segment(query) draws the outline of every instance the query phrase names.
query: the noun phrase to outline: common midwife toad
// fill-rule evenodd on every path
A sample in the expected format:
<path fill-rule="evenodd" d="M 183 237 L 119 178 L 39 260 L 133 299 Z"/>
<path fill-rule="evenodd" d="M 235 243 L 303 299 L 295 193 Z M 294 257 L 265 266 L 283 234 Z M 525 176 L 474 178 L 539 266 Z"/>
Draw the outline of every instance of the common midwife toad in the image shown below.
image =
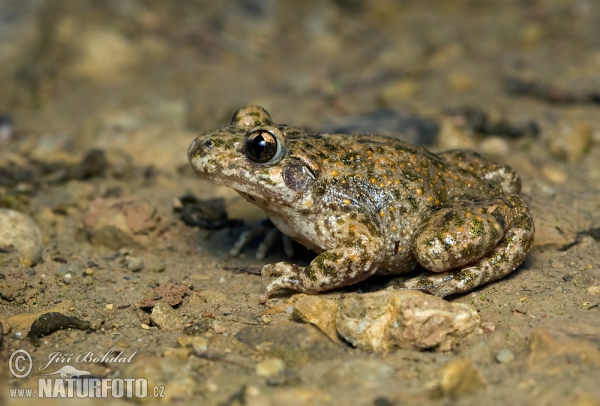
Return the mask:
<path fill-rule="evenodd" d="M 375 274 L 401 274 L 411 271 L 419 264 L 433 273 L 397 284 L 395 288 L 424 290 L 441 297 L 467 291 L 507 275 L 523 262 L 533 243 L 534 229 L 532 215 L 519 195 L 521 184 L 519 176 L 508 166 L 487 161 L 473 151 L 455 150 L 434 154 L 424 148 L 380 135 L 313 134 L 299 128 L 273 123 L 267 111 L 258 106 L 249 106 L 235 113 L 230 125 L 199 135 L 189 147 L 188 158 L 198 176 L 213 183 L 231 187 L 252 203 L 262 208 L 279 230 L 320 254 L 306 267 L 284 262 L 266 265 L 262 270 L 264 289 L 260 300 L 264 302 L 276 290 L 286 288 L 311 294 L 355 283 Z"/>

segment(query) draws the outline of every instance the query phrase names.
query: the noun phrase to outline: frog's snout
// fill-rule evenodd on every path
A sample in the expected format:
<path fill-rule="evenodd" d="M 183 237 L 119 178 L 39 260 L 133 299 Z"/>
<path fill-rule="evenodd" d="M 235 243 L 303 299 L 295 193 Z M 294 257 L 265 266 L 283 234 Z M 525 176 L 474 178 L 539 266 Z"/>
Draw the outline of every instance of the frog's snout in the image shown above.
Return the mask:
<path fill-rule="evenodd" d="M 195 170 L 198 175 L 199 175 L 206 170 L 205 163 L 206 159 L 210 154 L 214 146 L 213 141 L 208 137 L 198 137 L 191 143 L 188 149 L 188 159 L 191 165 Z"/>

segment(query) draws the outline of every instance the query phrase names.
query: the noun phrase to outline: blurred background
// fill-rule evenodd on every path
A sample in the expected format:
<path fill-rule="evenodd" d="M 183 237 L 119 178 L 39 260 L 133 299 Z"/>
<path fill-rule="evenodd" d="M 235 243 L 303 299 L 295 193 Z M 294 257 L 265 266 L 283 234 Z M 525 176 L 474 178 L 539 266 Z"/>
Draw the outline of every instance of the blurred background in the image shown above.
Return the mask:
<path fill-rule="evenodd" d="M 185 149 L 196 133 L 227 124 L 233 112 L 244 105 L 259 104 L 267 108 L 276 122 L 289 123 L 316 131 L 383 132 L 439 148 L 469 147 L 500 158 L 510 158 L 514 149 L 527 151 L 530 164 L 515 162 L 526 175 L 548 165 L 546 177 L 552 183 L 566 182 L 569 169 L 547 160 L 548 155 L 572 162 L 579 159 L 597 135 L 597 110 L 592 89 L 600 90 L 600 3 L 590 0 L 523 0 L 491 1 L 461 0 L 416 1 L 366 0 L 293 1 L 255 0 L 165 2 L 129 0 L 100 1 L 88 0 L 1 0 L 0 5 L 0 110 L 5 130 L 0 142 L 18 144 L 17 151 L 48 161 L 78 161 L 89 148 L 118 151 L 136 164 L 169 171 L 186 165 Z M 571 138 L 575 137 L 576 151 L 570 150 Z"/>

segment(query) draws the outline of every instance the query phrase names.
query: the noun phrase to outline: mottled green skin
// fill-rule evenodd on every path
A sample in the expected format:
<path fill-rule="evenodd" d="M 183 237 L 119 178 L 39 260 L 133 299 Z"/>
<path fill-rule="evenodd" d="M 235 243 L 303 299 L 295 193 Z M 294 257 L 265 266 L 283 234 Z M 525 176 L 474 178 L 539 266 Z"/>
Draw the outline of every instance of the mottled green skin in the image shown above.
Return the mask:
<path fill-rule="evenodd" d="M 262 208 L 282 232 L 320 254 L 306 268 L 284 262 L 266 265 L 262 272 L 264 284 L 263 301 L 275 290 L 286 288 L 308 293 L 315 293 L 354 283 L 374 274 L 403 274 L 420 265 L 437 274 L 403 282 L 395 287 L 425 290 L 440 296 L 463 292 L 506 275 L 522 263 L 533 242 L 534 227 L 531 214 L 519 196 L 520 178 L 507 166 L 488 162 L 474 152 L 455 150 L 435 155 L 424 148 L 379 135 L 312 134 L 295 127 L 273 124 L 267 112 L 258 106 L 250 106 L 240 110 L 233 116 L 232 125 L 201 134 L 189 147 L 188 157 L 198 176 L 214 183 L 231 187 L 251 202 Z M 246 135 L 261 129 L 267 130 L 277 138 L 280 148 L 272 161 L 258 164 L 247 157 L 243 148 Z"/>

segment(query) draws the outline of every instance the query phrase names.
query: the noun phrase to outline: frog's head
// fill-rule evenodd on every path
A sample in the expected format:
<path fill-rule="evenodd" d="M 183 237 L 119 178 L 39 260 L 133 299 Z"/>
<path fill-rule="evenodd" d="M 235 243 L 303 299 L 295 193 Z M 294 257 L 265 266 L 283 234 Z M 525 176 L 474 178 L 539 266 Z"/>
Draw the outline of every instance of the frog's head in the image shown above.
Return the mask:
<path fill-rule="evenodd" d="M 274 125 L 267 111 L 260 106 L 250 106 L 238 110 L 234 115 L 230 126 L 224 127 L 201 134 L 192 142 L 188 150 L 188 160 L 198 176 L 215 184 L 231 187 L 252 202 L 266 210 L 277 211 L 279 207 L 288 207 L 302 205 L 308 208 L 313 202 L 313 193 L 316 176 L 319 171 L 318 164 L 305 156 L 296 156 L 293 151 L 299 134 L 305 134 L 302 130 L 284 125 Z"/>

